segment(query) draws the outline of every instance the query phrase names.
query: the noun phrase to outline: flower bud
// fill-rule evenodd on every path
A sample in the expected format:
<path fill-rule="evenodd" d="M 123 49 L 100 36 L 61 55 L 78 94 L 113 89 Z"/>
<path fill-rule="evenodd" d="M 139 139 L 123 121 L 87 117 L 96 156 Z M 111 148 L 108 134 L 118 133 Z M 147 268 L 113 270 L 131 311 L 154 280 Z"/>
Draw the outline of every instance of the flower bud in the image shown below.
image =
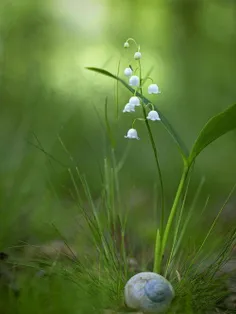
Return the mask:
<path fill-rule="evenodd" d="M 130 67 L 126 68 L 125 67 L 124 74 L 125 76 L 130 77 L 131 76 L 133 72 Z"/>
<path fill-rule="evenodd" d="M 135 52 L 134 57 L 135 60 L 137 60 L 141 59 L 142 55 L 141 56 L 141 52 L 137 51 L 139 52 Z"/>
<path fill-rule="evenodd" d="M 131 76 L 129 80 L 129 85 L 131 86 L 138 87 L 140 83 L 139 77 L 137 76 Z"/>

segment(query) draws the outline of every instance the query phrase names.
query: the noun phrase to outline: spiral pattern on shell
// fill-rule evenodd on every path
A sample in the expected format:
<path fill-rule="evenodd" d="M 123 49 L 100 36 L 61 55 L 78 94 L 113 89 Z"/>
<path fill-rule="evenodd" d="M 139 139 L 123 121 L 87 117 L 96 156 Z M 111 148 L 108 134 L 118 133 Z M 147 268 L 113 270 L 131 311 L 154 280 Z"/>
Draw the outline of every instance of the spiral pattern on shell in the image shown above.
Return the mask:
<path fill-rule="evenodd" d="M 151 272 L 141 272 L 130 278 L 125 287 L 125 302 L 128 307 L 133 309 L 140 310 L 144 312 L 154 313 L 162 313 L 167 310 L 171 302 L 174 297 L 174 291 L 172 285 L 162 276 L 158 274 Z"/>

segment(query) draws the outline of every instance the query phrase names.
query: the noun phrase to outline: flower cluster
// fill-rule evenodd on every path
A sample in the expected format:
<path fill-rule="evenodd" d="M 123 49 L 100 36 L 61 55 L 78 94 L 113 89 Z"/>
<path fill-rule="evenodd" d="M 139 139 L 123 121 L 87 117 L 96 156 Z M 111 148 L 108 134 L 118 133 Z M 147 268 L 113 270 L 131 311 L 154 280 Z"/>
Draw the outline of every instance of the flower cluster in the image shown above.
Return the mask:
<path fill-rule="evenodd" d="M 135 72 L 131 66 L 131 65 L 124 70 L 124 74 L 128 79 L 129 85 L 135 89 L 134 95 L 130 98 L 128 103 L 124 106 L 123 113 L 130 113 L 135 112 L 135 108 L 141 105 L 145 107 L 151 106 L 151 109 L 145 118 L 145 119 L 153 121 L 157 121 L 161 120 L 159 114 L 155 109 L 152 103 L 147 104 L 143 102 L 141 96 L 139 99 L 140 94 L 142 94 L 142 78 L 134 73 L 138 71 L 138 69 L 141 73 L 140 69 L 141 65 L 140 60 L 142 57 L 140 50 L 140 46 L 138 46 L 135 40 L 130 37 L 124 44 L 124 48 L 130 48 L 130 41 L 134 42 L 138 50 L 134 54 L 134 60 L 139 61 Z M 134 122 L 137 120 L 145 120 L 143 119 L 134 119 L 132 124 L 132 128 L 129 129 L 125 138 L 131 139 L 135 139 L 139 140 L 137 131 L 134 127 Z M 160 92 L 158 85 L 153 83 L 152 79 L 149 77 L 146 79 L 151 79 L 152 83 L 148 86 L 147 90 L 148 94 L 159 94 Z"/>

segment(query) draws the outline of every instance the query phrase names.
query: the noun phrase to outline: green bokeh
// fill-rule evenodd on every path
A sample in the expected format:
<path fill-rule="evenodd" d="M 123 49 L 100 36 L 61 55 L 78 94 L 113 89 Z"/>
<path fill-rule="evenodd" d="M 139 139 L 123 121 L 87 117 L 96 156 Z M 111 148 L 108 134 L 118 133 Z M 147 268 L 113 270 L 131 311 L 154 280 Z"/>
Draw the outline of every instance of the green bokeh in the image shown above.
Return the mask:
<path fill-rule="evenodd" d="M 100 173 L 107 150 L 107 138 L 104 128 L 104 103 L 107 95 L 112 129 L 116 142 L 117 159 L 121 158 L 128 144 L 124 137 L 132 122 L 132 116 L 121 113 L 130 96 L 123 87 L 119 86 L 118 101 L 120 115 L 118 123 L 114 117 L 116 111 L 115 82 L 85 70 L 85 66 L 104 67 L 113 73 L 117 72 L 118 63 L 121 57 L 120 74 L 129 63 L 135 50 L 134 46 L 124 52 L 123 44 L 127 37 L 133 37 L 141 45 L 143 73 L 154 67 L 151 77 L 160 87 L 162 94 L 150 97 L 161 109 L 179 132 L 189 148 L 207 119 L 236 102 L 236 77 L 236 5 L 234 1 L 199 0 L 117 1 L 80 0 L 22 1 L 11 2 L 2 0 L 0 4 L 0 181 L 0 244 L 4 248 L 19 241 L 43 241 L 57 236 L 51 225 L 52 222 L 68 237 L 74 238 L 74 218 L 77 214 L 70 192 L 72 185 L 67 169 L 74 164 L 60 145 L 59 136 L 88 180 L 94 199 L 99 197 L 102 181 Z M 122 186 L 123 201 L 138 221 L 137 234 L 141 242 L 143 226 L 149 228 L 153 220 L 153 191 L 157 175 L 153 156 L 145 128 L 141 121 L 136 124 L 141 141 L 130 143 L 129 154 L 120 175 Z M 236 171 L 235 162 L 236 148 L 235 131 L 208 147 L 197 161 L 189 196 L 190 201 L 202 176 L 206 179 L 199 207 L 199 211 L 207 195 L 211 195 L 210 209 L 215 212 L 226 197 L 235 182 Z M 171 204 L 181 171 L 181 161 L 176 148 L 160 124 L 152 124 L 160 156 L 161 167 L 163 171 L 167 205 Z M 40 148 L 54 157 L 57 161 L 44 154 Z M 150 231 L 152 239 L 156 231 Z"/>

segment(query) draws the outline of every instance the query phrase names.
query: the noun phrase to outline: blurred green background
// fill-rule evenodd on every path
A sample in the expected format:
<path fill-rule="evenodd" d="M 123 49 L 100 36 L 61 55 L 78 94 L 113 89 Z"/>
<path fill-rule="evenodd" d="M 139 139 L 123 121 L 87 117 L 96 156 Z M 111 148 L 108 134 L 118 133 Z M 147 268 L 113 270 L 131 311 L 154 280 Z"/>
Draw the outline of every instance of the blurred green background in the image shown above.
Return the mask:
<path fill-rule="evenodd" d="M 67 168 L 74 166 L 58 140 L 59 135 L 86 177 L 95 200 L 99 198 L 102 185 L 101 171 L 107 151 L 107 138 L 104 128 L 104 102 L 107 95 L 110 121 L 116 141 L 116 156 L 119 161 L 129 144 L 128 156 L 120 173 L 122 201 L 131 211 L 132 220 L 137 217 L 136 236 L 142 238 L 142 227 L 153 222 L 154 187 L 157 175 L 153 156 L 145 127 L 141 121 L 136 124 L 141 141 L 129 142 L 123 138 L 132 122 L 132 116 L 122 114 L 122 110 L 131 95 L 120 85 L 118 90 L 119 122 L 115 119 L 116 95 L 116 83 L 110 79 L 85 70 L 86 66 L 104 67 L 113 73 L 117 73 L 118 63 L 121 57 L 120 73 L 123 77 L 123 69 L 128 66 L 135 50 L 134 46 L 124 52 L 123 43 L 129 37 L 133 37 L 141 46 L 143 70 L 145 74 L 153 67 L 152 77 L 162 91 L 160 95 L 150 96 L 178 131 L 186 144 L 190 148 L 207 119 L 236 102 L 236 2 L 232 0 L 160 0 L 144 1 L 122 0 L 118 1 L 106 0 L 21 0 L 15 1 L 1 0 L 0 5 L 0 248 L 4 249 L 21 241 L 38 243 L 58 236 L 51 224 L 56 225 L 62 234 L 71 239 L 80 239 L 80 218 L 70 194 L 72 184 Z M 209 213 L 216 213 L 235 182 L 236 133 L 232 132 L 206 149 L 197 161 L 189 196 L 189 203 L 202 177 L 206 179 L 199 206 L 199 210 L 210 193 Z M 171 204 L 181 172 L 181 159 L 174 144 L 161 125 L 153 123 L 152 127 L 159 152 L 164 178 L 167 205 Z M 235 202 L 231 202 L 224 221 L 232 217 Z M 151 232 L 155 237 L 155 227 Z M 45 155 L 42 149 L 52 156 Z"/>

